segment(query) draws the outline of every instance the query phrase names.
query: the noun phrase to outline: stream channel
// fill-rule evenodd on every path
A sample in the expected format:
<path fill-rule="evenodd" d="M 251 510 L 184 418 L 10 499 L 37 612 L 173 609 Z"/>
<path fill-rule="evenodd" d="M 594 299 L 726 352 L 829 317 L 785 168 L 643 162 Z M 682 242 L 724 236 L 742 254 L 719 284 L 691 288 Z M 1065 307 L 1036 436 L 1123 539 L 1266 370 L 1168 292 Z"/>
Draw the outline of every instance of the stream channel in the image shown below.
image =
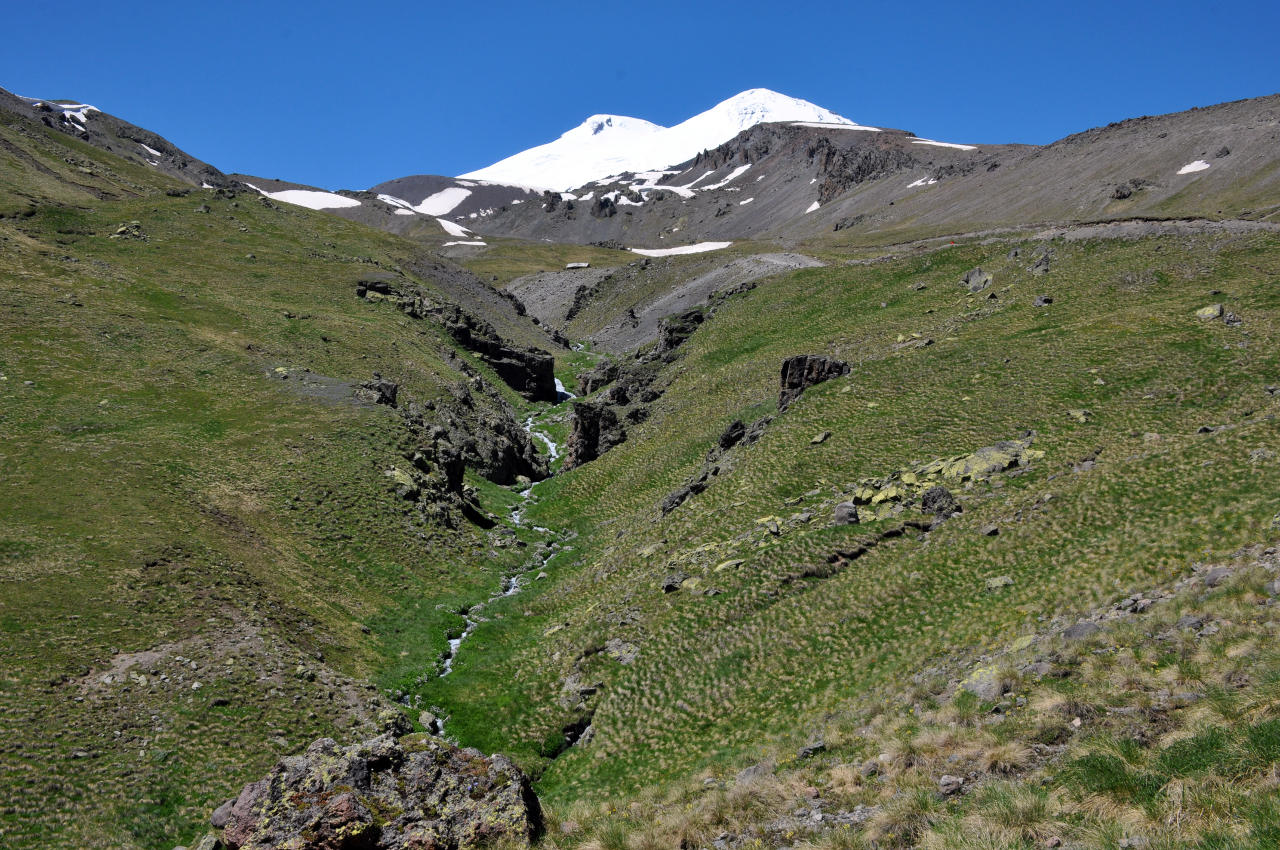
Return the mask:
<path fill-rule="evenodd" d="M 440 678 L 444 678 L 452 672 L 455 659 L 463 643 L 474 631 L 478 624 L 485 621 L 481 615 L 486 606 L 496 600 L 514 595 L 522 589 L 522 580 L 529 574 L 544 567 L 556 555 L 569 551 L 572 547 L 563 546 L 555 547 L 547 546 L 539 552 L 537 562 L 510 576 L 504 577 L 501 587 L 487 599 L 462 611 L 465 623 L 463 631 L 457 636 L 448 640 L 448 648 L 443 654 Z M 554 440 L 535 426 L 536 415 L 529 415 L 522 424 L 529 436 L 544 447 L 550 464 L 560 457 L 560 450 Z M 511 519 L 514 527 L 524 527 L 524 514 L 536 488 L 542 482 L 535 482 L 523 491 L 521 500 L 511 508 Z M 576 397 L 566 389 L 560 379 L 556 377 L 555 382 L 558 397 L 557 404 Z M 445 719 L 437 715 L 434 732 L 441 736 L 445 736 Z M 552 530 L 534 525 L 533 531 L 550 535 Z"/>

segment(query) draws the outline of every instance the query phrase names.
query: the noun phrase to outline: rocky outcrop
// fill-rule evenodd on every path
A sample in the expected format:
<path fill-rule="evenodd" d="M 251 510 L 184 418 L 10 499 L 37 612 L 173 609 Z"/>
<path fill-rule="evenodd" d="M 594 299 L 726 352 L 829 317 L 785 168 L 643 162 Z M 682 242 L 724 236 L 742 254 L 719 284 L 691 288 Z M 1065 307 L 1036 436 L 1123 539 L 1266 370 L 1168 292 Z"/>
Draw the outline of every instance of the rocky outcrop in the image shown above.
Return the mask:
<path fill-rule="evenodd" d="M 1026 431 L 1020 440 L 1004 441 L 981 448 L 970 454 L 938 459 L 894 472 L 881 478 L 864 478 L 852 487 L 852 496 L 844 505 L 843 515 L 837 517 L 837 523 L 870 522 L 901 515 L 909 506 L 918 505 L 921 511 L 942 520 L 961 512 L 962 507 L 944 483 L 954 485 L 983 480 L 1016 467 L 1023 467 L 1044 457 L 1044 452 L 1031 448 L 1036 436 L 1035 431 Z"/>
<path fill-rule="evenodd" d="M 846 362 L 819 355 L 797 355 L 788 358 L 783 362 L 781 372 L 781 388 L 778 403 L 778 410 L 784 410 L 800 396 L 807 388 L 830 379 L 848 374 L 851 369 Z"/>
<path fill-rule="evenodd" d="M 437 320 L 449 336 L 463 348 L 475 354 L 506 383 L 530 401 L 557 402 L 554 373 L 554 357 L 541 349 L 516 346 L 503 339 L 489 323 L 465 311 L 456 305 L 433 300 L 420 291 L 405 291 L 382 279 L 371 278 L 358 282 L 356 289 L 357 296 L 369 301 L 386 300 L 394 302 L 401 311 L 412 318 Z"/>
<path fill-rule="evenodd" d="M 499 844 L 506 847 L 527 846 L 543 829 L 540 807 L 523 772 L 500 754 L 487 758 L 474 749 L 463 750 L 428 735 L 397 736 L 391 732 L 347 748 L 326 737 L 315 741 L 302 755 L 283 758 L 264 779 L 246 785 L 237 798 L 217 810 L 210 822 L 224 826 L 222 841 L 231 850 L 265 850 L 283 847 L 302 847 L 329 850 L 408 850 L 413 847 L 451 850 Z"/>
<path fill-rule="evenodd" d="M 665 496 L 659 506 L 664 516 L 677 508 L 691 497 L 706 490 L 713 478 L 719 475 L 727 467 L 732 465 L 728 455 L 737 445 L 749 445 L 757 441 L 763 434 L 772 417 L 766 416 L 747 427 L 741 420 L 735 420 L 729 424 L 718 439 L 717 444 L 710 449 L 701 468 L 680 487 Z"/>
<path fill-rule="evenodd" d="M 604 404 L 589 402 L 574 402 L 571 420 L 571 431 L 567 443 L 564 469 L 571 469 L 592 461 L 626 439 L 626 434 L 613 409 Z"/>
<path fill-rule="evenodd" d="M 601 361 L 590 370 L 578 376 L 578 389 L 580 395 L 588 395 L 617 379 L 619 372 L 617 364 L 610 360 L 606 359 Z"/>

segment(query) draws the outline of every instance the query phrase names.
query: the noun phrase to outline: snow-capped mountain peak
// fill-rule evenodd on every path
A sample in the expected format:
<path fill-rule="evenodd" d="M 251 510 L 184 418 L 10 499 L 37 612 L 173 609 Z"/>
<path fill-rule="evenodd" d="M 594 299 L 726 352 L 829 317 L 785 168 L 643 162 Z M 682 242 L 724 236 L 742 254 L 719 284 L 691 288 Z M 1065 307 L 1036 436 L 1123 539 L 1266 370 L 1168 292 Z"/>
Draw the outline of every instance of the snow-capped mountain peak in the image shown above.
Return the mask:
<path fill-rule="evenodd" d="M 855 125 L 850 120 L 811 103 L 763 88 L 746 90 L 669 129 L 642 119 L 608 114 L 593 115 L 555 141 L 523 151 L 488 167 L 459 176 L 464 178 L 564 190 L 627 171 L 639 172 L 660 169 L 686 161 L 701 152 L 730 140 L 740 132 L 759 123 L 789 121 Z"/>

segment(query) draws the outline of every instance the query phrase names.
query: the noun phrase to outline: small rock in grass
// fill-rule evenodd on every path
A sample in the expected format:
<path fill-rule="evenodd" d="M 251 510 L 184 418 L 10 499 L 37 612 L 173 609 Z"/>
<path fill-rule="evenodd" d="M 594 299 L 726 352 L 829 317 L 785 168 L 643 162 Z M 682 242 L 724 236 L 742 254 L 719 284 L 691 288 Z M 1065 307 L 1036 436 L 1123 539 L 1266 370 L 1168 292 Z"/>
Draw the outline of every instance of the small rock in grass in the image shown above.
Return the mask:
<path fill-rule="evenodd" d="M 950 796 L 960 791 L 963 787 L 964 783 L 964 779 L 955 775 L 944 774 L 938 781 L 938 786 L 939 792 L 945 796 Z"/>
<path fill-rule="evenodd" d="M 1207 587 L 1217 587 L 1224 583 L 1232 574 L 1232 570 L 1225 568 L 1217 568 L 1209 572 L 1205 577 L 1204 582 Z"/>
<path fill-rule="evenodd" d="M 1033 302 L 1033 306 L 1040 307 L 1051 305 L 1054 300 L 1052 296 L 1046 295 L 1037 295 Z"/>
<path fill-rule="evenodd" d="M 1195 313 L 1196 317 L 1203 320 L 1213 320 L 1222 317 L 1225 309 L 1221 303 L 1216 303 L 1198 309 Z"/>
<path fill-rule="evenodd" d="M 1083 640 L 1096 634 L 1102 630 L 1096 623 L 1089 621 L 1080 621 L 1063 631 L 1063 636 L 1068 640 Z"/>
<path fill-rule="evenodd" d="M 816 445 L 823 443 L 832 436 L 832 432 L 828 431 L 824 431 L 816 435 L 810 440 L 810 444 Z"/>
<path fill-rule="evenodd" d="M 1005 575 L 989 578 L 985 580 L 985 589 L 990 592 L 1005 587 L 1013 585 L 1014 581 L 1011 576 Z"/>
<path fill-rule="evenodd" d="M 979 533 L 984 536 L 997 536 L 1001 533 L 998 525 L 992 524 L 988 524 L 979 529 Z"/>

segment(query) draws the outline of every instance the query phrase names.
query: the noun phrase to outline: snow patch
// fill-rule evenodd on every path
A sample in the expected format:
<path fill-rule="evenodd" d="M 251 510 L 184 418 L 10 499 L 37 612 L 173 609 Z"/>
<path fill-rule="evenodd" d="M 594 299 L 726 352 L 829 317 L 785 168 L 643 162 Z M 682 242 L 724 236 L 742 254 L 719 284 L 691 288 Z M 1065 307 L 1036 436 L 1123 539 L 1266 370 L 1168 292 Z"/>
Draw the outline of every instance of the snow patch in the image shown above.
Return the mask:
<path fill-rule="evenodd" d="M 1210 168 L 1210 163 L 1202 160 L 1197 160 L 1183 166 L 1176 174 L 1181 175 L 1203 171 Z"/>
<path fill-rule="evenodd" d="M 449 241 L 444 243 L 443 247 L 456 246 L 460 245 L 465 246 L 480 246 L 482 247 L 487 246 L 487 243 L 482 241 Z"/>
<path fill-rule="evenodd" d="M 411 216 L 415 213 L 411 210 L 402 208 L 398 208 L 393 211 L 393 214 L 401 216 Z"/>
<path fill-rule="evenodd" d="M 438 216 L 448 214 L 472 194 L 470 189 L 458 187 L 449 187 L 430 196 L 411 208 L 425 215 Z"/>
<path fill-rule="evenodd" d="M 913 188 L 923 186 L 936 184 L 938 182 L 936 178 L 928 177 L 922 177 L 908 184 L 908 188 Z"/>
<path fill-rule="evenodd" d="M 739 202 L 740 207 L 741 206 L 746 205 L 750 203 L 755 199 L 753 198 L 749 198 Z"/>
<path fill-rule="evenodd" d="M 460 225 L 442 218 L 437 218 L 436 220 L 449 236 L 464 237 L 471 235 L 471 231 Z"/>
<path fill-rule="evenodd" d="M 805 210 L 805 214 L 808 214 L 817 210 L 821 207 L 819 201 L 815 201 Z"/>
<path fill-rule="evenodd" d="M 141 147 L 148 153 L 157 159 L 163 156 L 161 152 L 143 143 L 139 143 L 140 147 Z"/>
<path fill-rule="evenodd" d="M 915 144 L 925 145 L 962 150 L 976 150 L 978 146 L 955 143 L 951 143 L 922 139 L 914 139 L 912 143 Z"/>
<path fill-rule="evenodd" d="M 733 242 L 706 242 L 690 245 L 659 249 L 644 249 L 634 248 L 628 249 L 635 253 L 650 257 L 659 257 L 675 255 L 693 254 L 719 250 L 730 246 Z"/>
<path fill-rule="evenodd" d="M 736 179 L 748 170 L 751 166 L 749 163 L 736 168 L 724 179 L 718 183 L 703 187 L 700 191 L 708 191 L 718 189 L 723 187 Z"/>
<path fill-rule="evenodd" d="M 268 192 L 246 181 L 245 185 L 271 199 L 316 210 L 353 207 L 362 205 L 360 201 L 333 193 L 315 190 L 292 189 L 273 192 Z"/>

